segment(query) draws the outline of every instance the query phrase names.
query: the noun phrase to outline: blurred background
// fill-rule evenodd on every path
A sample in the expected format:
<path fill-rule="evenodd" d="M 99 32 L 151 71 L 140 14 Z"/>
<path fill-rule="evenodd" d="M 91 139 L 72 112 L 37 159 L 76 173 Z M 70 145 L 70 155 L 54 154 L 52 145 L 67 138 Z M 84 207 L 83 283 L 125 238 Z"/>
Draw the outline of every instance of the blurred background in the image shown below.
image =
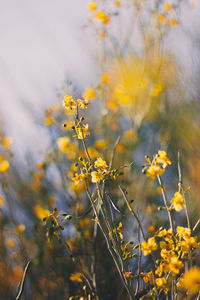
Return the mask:
<path fill-rule="evenodd" d="M 77 184 L 73 179 L 77 169 L 76 164 L 79 156 L 84 157 L 83 149 L 75 139 L 71 129 L 72 119 L 65 114 L 62 105 L 65 94 L 90 100 L 90 109 L 83 114 L 89 126 L 90 132 L 87 142 L 90 155 L 94 161 L 100 155 L 109 163 L 114 143 L 120 136 L 120 141 L 117 147 L 113 167 L 117 168 L 125 166 L 122 184 L 139 212 L 147 234 L 151 236 L 156 229 L 167 223 L 165 212 L 158 212 L 156 207 L 162 203 L 159 187 L 142 174 L 142 168 L 147 153 L 150 157 L 160 149 L 166 150 L 172 161 L 172 165 L 163 177 L 169 200 L 173 195 L 178 185 L 177 152 L 181 153 L 181 166 L 184 186 L 188 200 L 192 226 L 198 218 L 200 175 L 200 91 L 199 86 L 200 64 L 200 3 L 196 1 L 183 1 L 135 0 L 113 1 L 99 0 L 94 2 L 61 0 L 55 1 L 12 1 L 1 1 L 0 20 L 0 118 L 1 122 L 0 139 L 0 212 L 0 299 L 15 299 L 26 263 L 31 261 L 23 293 L 21 299 L 68 299 L 74 295 L 78 299 L 88 299 L 88 289 L 84 290 L 85 283 L 77 276 L 71 276 L 83 270 L 92 281 L 96 275 L 96 287 L 102 299 L 128 299 L 123 288 L 100 232 L 96 232 L 93 217 L 83 183 Z M 127 216 L 127 209 L 113 182 L 107 189 L 120 209 L 121 215 L 114 213 L 116 225 L 122 221 L 125 229 L 124 239 L 138 243 L 137 227 L 134 220 Z M 52 224 L 42 221 L 51 213 L 61 212 L 62 233 L 53 232 Z M 127 259 L 127 268 L 134 272 L 136 268 L 136 260 Z M 186 224 L 185 215 L 181 213 L 175 217 L 182 225 Z M 79 263 L 73 264 L 66 242 Z M 148 271 L 148 261 L 143 261 L 144 267 Z M 96 193 L 90 182 L 91 192 Z M 70 220 L 62 217 L 73 216 Z M 129 166 L 133 160 L 135 166 Z"/>

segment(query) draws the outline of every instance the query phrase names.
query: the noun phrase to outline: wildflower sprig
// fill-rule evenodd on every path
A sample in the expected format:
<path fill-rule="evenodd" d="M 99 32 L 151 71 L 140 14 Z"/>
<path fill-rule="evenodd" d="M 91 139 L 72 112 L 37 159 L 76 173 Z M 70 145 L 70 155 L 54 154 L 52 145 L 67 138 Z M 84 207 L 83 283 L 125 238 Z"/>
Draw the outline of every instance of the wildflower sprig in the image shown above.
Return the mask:
<path fill-rule="evenodd" d="M 166 152 L 162 150 L 159 150 L 157 155 L 154 156 L 152 162 L 148 156 L 146 156 L 146 161 L 148 162 L 144 165 L 143 172 L 144 173 L 153 180 L 158 176 L 160 176 L 164 174 L 165 170 L 168 165 L 171 165 L 171 161 L 167 156 Z"/>

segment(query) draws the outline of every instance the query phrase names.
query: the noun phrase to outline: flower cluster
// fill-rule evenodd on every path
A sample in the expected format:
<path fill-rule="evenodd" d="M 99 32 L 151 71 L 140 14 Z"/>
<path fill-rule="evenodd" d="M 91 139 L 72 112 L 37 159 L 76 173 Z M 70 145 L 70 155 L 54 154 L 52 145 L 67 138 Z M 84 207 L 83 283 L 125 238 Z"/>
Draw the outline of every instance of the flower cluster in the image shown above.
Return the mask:
<path fill-rule="evenodd" d="M 197 237 L 191 237 L 191 229 L 183 227 L 178 226 L 176 230 L 176 234 L 174 235 L 171 228 L 168 230 L 162 228 L 158 230 L 154 236 L 145 241 L 141 243 L 141 249 L 144 255 L 144 256 L 148 255 L 159 248 L 160 258 L 156 261 L 159 262 L 155 271 L 155 274 L 157 277 L 155 281 L 158 288 L 163 290 L 166 294 L 168 292 L 167 281 L 171 280 L 169 274 L 173 277 L 179 275 L 184 266 L 184 262 L 193 249 L 200 248 L 200 243 L 197 242 Z M 144 274 L 142 274 L 142 275 L 144 279 Z M 150 282 L 150 279 L 147 280 Z"/>
<path fill-rule="evenodd" d="M 166 152 L 162 150 L 159 150 L 157 155 L 155 155 L 152 161 L 150 160 L 148 156 L 146 156 L 147 163 L 145 165 L 143 169 L 143 172 L 149 177 L 153 180 L 158 176 L 160 176 L 164 173 L 167 166 L 170 165 L 171 165 L 171 161 L 167 156 Z"/>

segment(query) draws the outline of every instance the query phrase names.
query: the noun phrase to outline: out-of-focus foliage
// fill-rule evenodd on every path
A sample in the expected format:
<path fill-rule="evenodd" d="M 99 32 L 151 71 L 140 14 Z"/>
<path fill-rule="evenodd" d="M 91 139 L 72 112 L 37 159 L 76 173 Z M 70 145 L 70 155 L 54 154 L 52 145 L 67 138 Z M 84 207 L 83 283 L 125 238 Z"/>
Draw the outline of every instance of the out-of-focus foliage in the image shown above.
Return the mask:
<path fill-rule="evenodd" d="M 200 186 L 200 125 L 198 95 L 190 97 L 189 87 L 183 85 L 181 69 L 173 52 L 166 44 L 169 36 L 177 28 L 183 26 L 182 9 L 193 9 L 189 1 L 98 1 L 88 3 L 88 19 L 85 26 L 93 33 L 97 49 L 95 53 L 99 80 L 90 84 L 81 94 L 67 85 L 60 93 L 58 102 L 45 110 L 43 124 L 46 128 L 51 141 L 40 162 L 27 161 L 26 167 L 22 169 L 16 163 L 17 153 L 12 153 L 12 140 L 3 133 L 3 125 L 0 134 L 0 239 L 1 244 L 0 269 L 0 299 L 7 299 L 66 299 L 166 299 L 168 294 L 168 299 L 197 299 L 200 288 L 199 280 L 200 274 L 198 213 Z"/>

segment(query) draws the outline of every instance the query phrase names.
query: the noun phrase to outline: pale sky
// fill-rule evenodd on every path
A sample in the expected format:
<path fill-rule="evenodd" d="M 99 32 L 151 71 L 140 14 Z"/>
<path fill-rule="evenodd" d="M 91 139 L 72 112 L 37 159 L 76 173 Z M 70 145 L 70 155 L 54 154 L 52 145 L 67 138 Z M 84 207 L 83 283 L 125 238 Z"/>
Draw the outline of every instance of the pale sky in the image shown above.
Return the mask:
<path fill-rule="evenodd" d="M 87 12 L 87 2 L 84 0 L 78 0 L 74 1 L 68 0 L 36 0 L 32 1 L 22 0 L 1 0 L 0 21 L 0 37 L 1 41 L 0 54 L 0 115 L 5 120 L 7 131 L 13 135 L 13 142 L 18 151 L 22 150 L 24 144 L 29 144 L 32 148 L 35 143 L 41 144 L 40 141 L 45 138 L 45 133 L 41 129 L 34 125 L 34 121 L 26 111 L 28 103 L 32 105 L 35 112 L 42 114 L 45 107 L 54 102 L 56 91 L 62 84 L 67 74 L 76 79 L 83 87 L 88 83 L 85 74 L 87 69 L 87 76 L 90 77 L 90 70 L 89 47 L 87 49 L 87 34 L 86 29 L 83 35 L 83 27 Z"/>
<path fill-rule="evenodd" d="M 56 90 L 60 87 L 68 74 L 83 88 L 92 81 L 94 74 L 94 70 L 93 61 L 89 39 L 89 35 L 86 29 L 83 29 L 88 13 L 87 5 L 89 1 L 83 0 L 5 0 L 0 0 L 0 38 L 1 42 L 0 53 L 0 118 L 5 119 L 7 132 L 13 136 L 13 142 L 14 148 L 18 154 L 23 153 L 24 149 L 34 149 L 35 145 L 38 144 L 37 149 L 42 149 L 45 144 L 46 136 L 45 130 L 35 124 L 35 122 L 27 112 L 27 106 L 32 105 L 33 111 L 42 117 L 44 108 L 53 103 L 56 94 Z M 199 25 L 200 23 L 200 10 L 197 9 L 192 11 L 186 10 L 184 17 L 186 22 L 186 35 L 177 30 L 171 38 L 172 51 L 178 53 L 179 57 L 184 63 L 186 67 L 191 64 L 191 57 L 190 52 L 194 50 L 193 45 L 187 35 L 187 31 L 200 35 Z"/>

